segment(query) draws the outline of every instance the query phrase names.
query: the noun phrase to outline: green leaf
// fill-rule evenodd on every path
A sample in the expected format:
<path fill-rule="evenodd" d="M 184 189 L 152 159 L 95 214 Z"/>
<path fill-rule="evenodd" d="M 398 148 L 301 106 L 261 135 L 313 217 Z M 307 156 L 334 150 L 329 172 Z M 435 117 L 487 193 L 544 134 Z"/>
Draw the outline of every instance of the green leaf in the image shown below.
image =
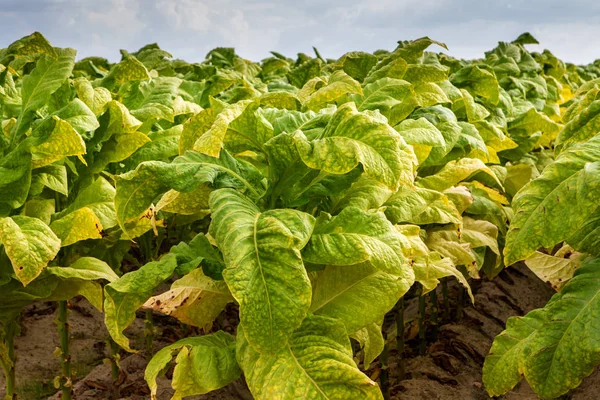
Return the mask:
<path fill-rule="evenodd" d="M 448 162 L 440 171 L 433 175 L 422 178 L 416 181 L 418 186 L 425 188 L 441 191 L 449 188 L 463 181 L 468 179 L 478 173 L 482 172 L 488 175 L 501 187 L 503 186 L 493 171 L 483 163 L 485 162 L 478 159 L 463 158 L 459 160 Z"/>
<path fill-rule="evenodd" d="M 183 125 L 176 125 L 171 128 L 155 132 L 151 132 L 147 137 L 152 140 L 138 149 L 126 160 L 126 164 L 133 169 L 142 162 L 155 160 L 162 161 L 168 161 L 178 155 L 178 150 L 179 140 L 183 129 Z"/>
<path fill-rule="evenodd" d="M 19 67 L 29 62 L 34 61 L 41 55 L 46 55 L 51 58 L 56 58 L 58 55 L 56 50 L 40 32 L 35 32 L 30 35 L 24 37 L 10 44 L 6 50 L 6 54 L 1 55 L 13 56 L 14 60 L 10 64 L 12 68 L 20 69 Z"/>
<path fill-rule="evenodd" d="M 486 69 L 484 69 L 476 65 L 470 65 L 462 68 L 450 77 L 450 80 L 456 87 L 468 89 L 472 93 L 487 99 L 493 104 L 497 104 L 499 100 L 500 95 L 499 91 L 500 87 L 494 73 Z"/>
<path fill-rule="evenodd" d="M 90 167 L 90 172 L 95 173 L 100 173 L 108 164 L 124 160 L 130 156 L 138 149 L 150 141 L 147 135 L 137 130 L 142 126 L 142 122 L 138 120 L 130 114 L 129 110 L 121 103 L 116 101 L 110 101 L 107 105 L 107 111 L 101 118 L 101 127 L 95 131 L 93 136 L 88 145 L 88 147 L 102 143 L 100 151 L 94 155 L 93 163 Z"/>
<path fill-rule="evenodd" d="M 31 183 L 30 196 L 40 194 L 44 187 L 46 187 L 54 191 L 67 196 L 68 192 L 67 171 L 65 166 L 61 165 L 50 165 L 34 170 L 31 179 Z"/>
<path fill-rule="evenodd" d="M 63 218 L 69 214 L 77 212 L 78 209 L 87 208 L 93 212 L 100 222 L 103 229 L 108 229 L 117 225 L 116 215 L 114 202 L 116 189 L 103 177 L 99 177 L 79 192 L 71 204 L 64 210 L 55 216 L 55 220 Z"/>
<path fill-rule="evenodd" d="M 524 32 L 516 39 L 511 43 L 517 43 L 522 45 L 531 44 L 539 44 L 539 43 L 532 34 L 528 32 Z"/>
<path fill-rule="evenodd" d="M 235 340 L 231 335 L 221 331 L 212 334 L 198 337 L 185 338 L 163 348 L 152 357 L 145 370 L 144 378 L 150 387 L 152 400 L 156 400 L 158 387 L 156 380 L 163 372 L 172 359 L 175 352 L 177 353 L 172 385 L 176 392 L 172 398 L 178 400 L 184 397 L 207 393 L 225 386 L 239 378 L 241 372 L 235 357 Z"/>
<path fill-rule="evenodd" d="M 410 223 L 423 225 L 436 223 L 436 224 L 459 223 L 462 221 L 461 214 L 447 196 L 440 192 L 433 190 L 418 187 L 414 188 L 402 187 L 384 203 L 386 217 L 393 223 Z"/>
<path fill-rule="evenodd" d="M 84 102 L 91 111 L 96 115 L 100 115 L 105 111 L 107 103 L 111 101 L 112 97 L 110 91 L 103 87 L 98 87 L 94 88 L 90 82 L 86 79 L 81 77 L 73 80 L 73 85 L 79 99 Z"/>
<path fill-rule="evenodd" d="M 439 283 L 439 279 L 446 277 L 452 276 L 456 278 L 462 286 L 466 288 L 472 302 L 474 303 L 474 298 L 469 284 L 467 280 L 461 272 L 456 267 L 450 258 L 441 258 L 439 253 L 431 252 L 425 256 L 415 258 L 413 265 L 415 276 L 415 280 L 422 285 L 425 293 L 435 290 Z"/>
<path fill-rule="evenodd" d="M 547 116 L 532 108 L 527 111 L 508 123 L 508 131 L 512 139 L 519 143 L 531 137 L 535 134 L 541 132 L 550 138 L 545 140 L 549 141 L 555 138 L 558 133 L 560 127 L 557 123 L 553 121 Z"/>
<path fill-rule="evenodd" d="M 469 92 L 465 89 L 461 89 L 462 98 L 455 101 L 452 106 L 453 111 L 457 114 L 462 114 L 464 108 L 464 113 L 466 116 L 467 121 L 473 123 L 485 120 L 491 113 L 482 105 L 476 102 Z"/>
<path fill-rule="evenodd" d="M 488 150 L 489 158 L 489 162 L 499 164 L 500 160 L 497 153 L 501 151 L 517 148 L 518 144 L 508 137 L 504 133 L 501 129 L 487 121 L 479 121 L 474 124 L 479 134 L 483 139 Z"/>
<path fill-rule="evenodd" d="M 183 155 L 187 151 L 193 149 L 194 145 L 200 136 L 201 136 L 210 129 L 216 120 L 215 109 L 209 108 L 201 111 L 190 118 L 183 124 L 183 128 L 179 142 L 179 155 Z"/>
<path fill-rule="evenodd" d="M 399 79 L 403 78 L 407 71 L 408 67 L 407 61 L 399 57 L 395 58 L 391 57 L 379 63 L 373 68 L 364 80 L 363 84 L 366 85 L 388 78 Z"/>
<path fill-rule="evenodd" d="M 315 77 L 320 75 L 321 71 L 321 67 L 323 63 L 320 59 L 311 59 L 301 64 L 297 67 L 291 70 L 287 75 L 289 82 L 296 87 L 301 88 L 305 85 L 306 82 Z"/>
<path fill-rule="evenodd" d="M 298 94 L 298 96 L 305 106 L 310 110 L 317 111 L 325 107 L 327 103 L 332 102 L 346 94 L 362 94 L 362 89 L 359 82 L 358 82 L 344 72 L 342 71 L 336 71 L 327 79 L 326 84 L 305 98 L 302 97 L 302 89 Z"/>
<path fill-rule="evenodd" d="M 252 202 L 236 191 L 229 189 L 221 189 L 212 193 L 210 197 L 212 216 L 210 231 L 223 255 L 226 267 L 222 273 L 232 294 L 240 306 L 240 319 L 246 336 L 255 348 L 268 352 L 275 352 L 283 347 L 294 330 L 299 327 L 310 306 L 311 286 L 299 252 L 306 244 L 313 230 L 314 218 L 308 214 L 290 209 L 269 210 L 263 213 Z"/>
<path fill-rule="evenodd" d="M 174 121 L 174 102 L 178 94 L 178 88 L 181 83 L 180 79 L 173 77 L 160 77 L 147 81 L 137 82 L 129 87 L 130 91 L 124 93 L 123 102 L 127 108 L 131 110 L 131 114 L 136 118 L 142 121 L 154 119 L 161 119 L 172 122 Z M 125 86 L 121 88 L 121 93 L 123 90 Z"/>
<path fill-rule="evenodd" d="M 345 73 L 359 81 L 363 81 L 370 71 L 377 63 L 377 57 L 371 54 L 363 52 L 350 52 L 345 54 L 339 59 L 337 63 L 340 64 Z"/>
<path fill-rule="evenodd" d="M 351 171 L 361 163 L 366 174 L 385 184 L 395 191 L 401 184 L 412 185 L 413 179 L 413 171 L 416 160 L 411 148 L 407 145 L 398 133 L 385 123 L 371 114 L 358 112 L 353 103 L 347 103 L 338 109 L 332 118 L 321 138 L 310 141 L 301 133 L 297 132 L 294 139 L 298 151 L 303 162 L 311 168 L 334 174 L 344 174 Z"/>
<path fill-rule="evenodd" d="M 354 97 L 357 107 L 359 111 L 370 110 L 379 110 L 383 115 L 387 117 L 389 123 L 393 126 L 408 117 L 413 110 L 419 106 L 414 89 L 412 84 L 403 80 L 390 78 L 382 78 L 366 85 L 363 89 L 363 96 L 359 98 Z"/>
<path fill-rule="evenodd" d="M 433 64 L 409 64 L 403 79 L 412 83 L 418 83 L 439 82 L 447 80 L 449 68 L 440 64 L 437 65 Z"/>
<path fill-rule="evenodd" d="M 32 176 L 31 153 L 16 149 L 0 159 L 0 204 L 4 203 L 13 208 L 17 208 L 24 204 L 27 198 L 30 188 Z"/>
<path fill-rule="evenodd" d="M 52 57 L 44 54 L 39 59 L 34 70 L 23 78 L 22 89 L 21 93 L 22 99 L 22 109 L 21 114 L 13 131 L 14 138 L 19 138 L 27 131 L 34 116 L 34 112 L 42 107 L 50 100 L 50 96 L 62 86 L 64 82 L 71 74 L 73 68 L 76 51 L 72 49 L 55 49 L 58 57 Z"/>
<path fill-rule="evenodd" d="M 512 317 L 507 320 L 506 329 L 495 338 L 492 346 L 483 366 L 483 382 L 487 391 L 490 396 L 498 396 L 506 393 L 512 389 L 522 379 L 523 351 L 524 347 L 536 331 L 543 325 L 547 318 L 544 309 L 534 310 L 522 317 Z"/>
<path fill-rule="evenodd" d="M 135 311 L 151 297 L 155 288 L 171 276 L 177 266 L 177 257 L 173 254 L 167 254 L 158 261 L 149 262 L 137 270 L 125 274 L 117 280 L 105 286 L 104 290 L 105 296 L 104 303 L 105 323 L 109 333 L 117 344 L 127 351 L 134 352 L 129 345 L 129 339 L 123 334 L 123 330 L 135 320 Z"/>
<path fill-rule="evenodd" d="M 55 213 L 55 199 L 31 199 L 25 203 L 21 212 L 21 215 L 37 218 L 44 222 L 45 224 L 49 225 L 51 220 L 52 215 Z"/>
<path fill-rule="evenodd" d="M 424 107 L 416 110 L 411 117 L 417 119 L 423 117 L 433 124 L 441 133 L 444 138 L 444 146 L 432 148 L 431 153 L 422 165 L 445 165 L 444 157 L 450 152 L 458 140 L 463 129 L 458 124 L 456 116 L 450 109 L 437 105 L 432 107 Z"/>
<path fill-rule="evenodd" d="M 599 329 L 597 316 L 600 300 L 599 259 L 588 259 L 559 293 L 555 294 L 544 308 L 532 311 L 524 317 L 510 320 L 506 330 L 496 338 L 484 367 L 484 380 L 490 394 L 502 394 L 509 390 L 520 380 L 520 376 L 524 375 L 531 388 L 542 398 L 556 398 L 579 386 L 583 378 L 589 375 L 600 362 L 599 339 L 596 333 Z"/>
<path fill-rule="evenodd" d="M 262 175 L 250 164 L 234 159 L 227 151 L 222 152 L 220 157 L 216 158 L 192 151 L 188 151 L 184 156 L 177 157 L 172 163 L 152 161 L 142 163 L 134 170 L 118 176 L 115 203 L 117 218 L 121 227 L 127 232 L 129 230 L 126 225 L 140 220 L 157 197 L 171 189 L 181 192 L 191 192 L 202 185 L 211 184 L 216 187 L 234 187 L 247 192 L 255 198 L 260 197 Z"/>
<path fill-rule="evenodd" d="M 540 176 L 534 166 L 526 164 L 518 164 L 516 165 L 511 165 L 507 166 L 507 175 L 504 184 L 506 189 L 506 193 L 514 197 L 518 191 L 535 177 Z"/>
<path fill-rule="evenodd" d="M 256 400 L 289 400 L 301 398 L 319 400 L 334 399 L 338 400 L 349 399 L 379 400 L 383 398 L 377 384 L 359 371 L 352 357 L 352 351 L 347 334 L 342 324 L 333 319 L 320 316 L 308 316 L 292 335 L 289 342 L 275 354 L 257 352 L 247 340 L 245 329 L 238 329 L 236 356 L 252 394 Z"/>
<path fill-rule="evenodd" d="M 346 207 L 336 216 L 332 216 L 326 213 L 317 218 L 314 230 L 307 245 L 301 253 L 304 260 L 314 264 L 335 265 L 351 265 L 369 261 L 376 269 L 391 272 L 401 276 L 404 269 L 409 270 L 408 262 L 402 255 L 402 238 L 400 234 L 381 212 L 366 212 L 354 207 Z M 407 273 L 407 280 L 411 275 Z"/>
<path fill-rule="evenodd" d="M 567 239 L 567 242 L 577 250 L 583 252 L 596 256 L 600 256 L 600 208 L 595 210 L 595 212 L 574 235 Z"/>
<path fill-rule="evenodd" d="M 449 225 L 447 226 L 433 228 L 427 231 L 427 236 L 425 243 L 430 250 L 437 252 L 446 258 L 450 258 L 454 265 L 464 265 L 472 278 L 479 278 L 477 262 L 475 255 L 471 249 L 470 243 L 461 240 L 461 235 L 458 226 Z"/>
<path fill-rule="evenodd" d="M 524 375 L 530 385 L 541 397 L 550 398 L 557 397 L 578 386 L 583 378 L 592 373 L 595 366 L 600 363 L 599 338 L 594 333 L 599 330 L 597 312 L 600 305 L 599 266 L 598 259 L 582 265 L 578 272 L 560 292 L 543 308 L 547 313 L 548 321 L 531 338 L 525 346 L 524 353 Z"/>
<path fill-rule="evenodd" d="M 102 310 L 102 305 L 103 297 L 102 286 L 97 282 L 78 279 L 70 279 L 58 278 L 58 282 L 51 294 L 47 297 L 38 299 L 40 301 L 67 301 L 79 296 L 84 296 L 100 313 Z"/>
<path fill-rule="evenodd" d="M 419 161 L 420 162 L 424 161 L 429 155 L 432 148 L 445 146 L 445 139 L 439 130 L 430 122 L 424 118 L 420 118 L 418 119 L 406 119 L 393 128 L 400 133 L 400 134 L 408 144 L 412 145 Z"/>
<path fill-rule="evenodd" d="M 335 202 L 332 211 L 340 210 L 346 207 L 357 207 L 365 211 L 380 208 L 393 193 L 387 186 L 375 180 L 363 175 L 357 181 L 353 183 L 349 189 L 337 195 L 332 196 Z"/>
<path fill-rule="evenodd" d="M 364 369 L 369 369 L 372 362 L 380 355 L 383 350 L 385 345 L 385 341 L 382 334 L 382 323 L 372 323 L 357 331 L 350 336 L 355 339 L 359 342 L 359 343 L 363 352 L 363 365 Z"/>
<path fill-rule="evenodd" d="M 105 262 L 93 257 L 81 257 L 69 266 L 67 267 L 50 267 L 46 268 L 47 273 L 66 279 L 97 280 L 106 280 L 109 282 L 113 282 L 119 279 L 119 278 L 111 268 Z"/>
<path fill-rule="evenodd" d="M 400 297 L 404 295 L 412 285 L 414 281 L 414 274 L 411 268 L 407 265 L 400 269 L 392 270 L 388 269 L 382 270 L 367 262 L 359 264 L 344 266 L 327 266 L 313 282 L 314 289 L 311 310 L 315 314 L 335 318 L 345 325 L 348 331 L 354 332 L 370 324 L 381 320 L 386 313 L 391 310 Z"/>
<path fill-rule="evenodd" d="M 176 255 L 178 264 L 176 271 L 177 275 L 184 275 L 197 268 L 200 264 L 204 260 L 217 264 L 222 264 L 223 260 L 220 252 L 215 248 L 204 234 L 200 233 L 195 236 L 189 243 L 182 242 L 171 248 L 170 252 Z"/>
<path fill-rule="evenodd" d="M 259 106 L 258 102 L 254 102 L 246 107 L 239 117 L 235 119 L 229 124 L 225 141 L 225 147 L 230 151 L 236 153 L 240 153 L 248 150 L 253 151 L 264 151 L 264 145 L 273 135 L 274 131 L 272 126 L 263 115 L 262 110 L 258 108 Z"/>
<path fill-rule="evenodd" d="M 48 226 L 38 219 L 24 216 L 14 216 L 12 217 L 0 218 L 0 241 L 4 246 L 5 251 L 12 264 L 15 273 L 20 282 L 25 286 L 35 279 L 42 271 L 51 260 L 55 257 L 59 250 L 61 245 L 60 241 Z"/>
<path fill-rule="evenodd" d="M 515 213 L 506 239 L 505 262 L 510 265 L 529 256 L 541 247 L 550 248 L 575 234 L 595 211 L 598 205 L 597 200 L 600 194 L 600 134 L 588 142 L 574 145 L 559 155 L 554 163 L 548 166 L 540 177 L 525 185 L 513 199 L 513 206 Z"/>
<path fill-rule="evenodd" d="M 115 87 L 119 87 L 128 81 L 145 80 L 150 80 L 151 78 L 149 73 L 145 66 L 138 60 L 134 56 L 128 55 L 120 62 L 112 68 L 110 72 L 98 85 L 106 87 L 110 90 Z"/>
<path fill-rule="evenodd" d="M 432 106 L 437 104 L 446 103 L 451 103 L 451 100 L 447 96 L 442 88 L 438 84 L 431 82 L 427 82 L 425 83 L 421 83 L 414 86 L 414 90 L 417 102 L 419 106 L 425 107 Z"/>
<path fill-rule="evenodd" d="M 559 133 L 557 143 L 562 147 L 570 143 L 583 142 L 590 139 L 600 131 L 600 99 L 592 102 L 589 106 L 575 115 L 564 127 Z"/>
<path fill-rule="evenodd" d="M 100 126 L 96 116 L 84 102 L 76 98 L 67 105 L 53 114 L 71 125 L 80 135 L 84 135 L 86 132 L 93 131 Z"/>

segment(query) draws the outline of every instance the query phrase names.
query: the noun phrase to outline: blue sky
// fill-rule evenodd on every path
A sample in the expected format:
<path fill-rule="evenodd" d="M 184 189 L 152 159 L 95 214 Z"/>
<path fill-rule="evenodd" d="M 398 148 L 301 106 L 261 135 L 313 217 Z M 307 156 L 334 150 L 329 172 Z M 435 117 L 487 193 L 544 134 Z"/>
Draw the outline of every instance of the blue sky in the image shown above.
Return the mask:
<path fill-rule="evenodd" d="M 577 63 L 589 63 L 600 56 L 600 2 L 593 0 L 510 0 L 373 0 L 369 1 L 347 0 L 310 1 L 234 0 L 0 0 L 0 47 L 5 47 L 13 41 L 36 30 L 41 32 L 56 46 L 77 48 L 79 58 L 92 55 L 104 56 L 115 62 L 120 58 L 119 49 L 135 50 L 147 43 L 156 42 L 175 56 L 190 61 L 201 61 L 210 49 L 219 46 L 235 47 L 242 57 L 257 60 L 269 56 L 268 51 L 274 50 L 293 56 L 299 52 L 310 52 L 315 45 L 324 57 L 337 58 L 347 51 L 358 50 L 373 51 L 379 48 L 394 49 L 397 40 L 414 39 L 425 35 L 447 44 L 451 55 L 464 58 L 483 57 L 483 52 L 494 47 L 498 41 L 509 41 L 528 30 L 541 42 L 533 50 L 547 48 L 564 60 Z"/>

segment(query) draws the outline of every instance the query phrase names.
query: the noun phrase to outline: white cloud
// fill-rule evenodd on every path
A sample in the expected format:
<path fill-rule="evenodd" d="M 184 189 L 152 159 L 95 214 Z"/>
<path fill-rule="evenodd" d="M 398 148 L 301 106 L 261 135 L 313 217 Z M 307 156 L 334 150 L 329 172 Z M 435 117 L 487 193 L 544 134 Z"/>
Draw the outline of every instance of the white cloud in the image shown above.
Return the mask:
<path fill-rule="evenodd" d="M 181 0 L 177 1 L 169 0 L 160 0 L 155 3 L 155 10 L 162 16 L 167 19 L 168 23 L 177 29 L 188 29 L 200 32 L 208 32 L 212 24 L 209 17 L 210 7 L 205 2 L 189 0 Z"/>
<path fill-rule="evenodd" d="M 140 6 L 139 0 L 110 0 L 107 2 L 103 3 L 101 7 L 94 3 L 91 10 L 87 11 L 87 22 L 101 29 L 105 31 L 101 32 L 108 36 L 116 36 L 125 37 L 129 35 L 140 33 L 146 26 L 145 22 L 139 18 Z"/>
<path fill-rule="evenodd" d="M 293 56 L 299 52 L 312 52 L 311 46 L 317 46 L 325 57 L 336 58 L 348 51 L 357 50 L 373 51 L 379 48 L 393 49 L 398 41 L 427 35 L 448 44 L 451 55 L 465 58 L 480 57 L 500 41 L 511 41 L 524 31 L 530 31 L 541 41 L 542 47 L 569 61 L 585 63 L 600 57 L 600 42 L 592 39 L 600 35 L 600 27 L 596 23 L 600 14 L 600 4 L 591 0 L 573 0 L 573 5 L 566 9 L 563 0 L 498 1 L 491 3 L 474 0 L 329 0 L 325 2 L 314 0 L 108 0 L 100 4 L 95 0 L 0 0 L 3 4 L 0 16 L 5 16 L 0 27 L 0 47 L 5 47 L 13 41 L 36 30 L 41 31 L 57 46 L 70 46 L 79 50 L 79 57 L 98 55 L 117 60 L 120 48 L 135 50 L 148 43 L 157 42 L 175 56 L 199 62 L 210 49 L 219 46 L 232 46 L 244 57 L 257 60 L 268 56 L 271 49 Z"/>

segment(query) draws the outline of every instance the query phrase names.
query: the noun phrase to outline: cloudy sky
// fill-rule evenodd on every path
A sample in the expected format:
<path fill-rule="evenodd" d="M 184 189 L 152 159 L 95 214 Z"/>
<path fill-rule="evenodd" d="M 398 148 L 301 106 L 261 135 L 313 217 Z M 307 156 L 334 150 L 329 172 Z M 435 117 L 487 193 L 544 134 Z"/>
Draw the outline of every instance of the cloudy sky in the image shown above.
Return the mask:
<path fill-rule="evenodd" d="M 299 52 L 310 52 L 315 45 L 324 57 L 335 58 L 350 50 L 394 49 L 397 40 L 412 39 L 427 35 L 448 45 L 451 55 L 466 58 L 482 57 L 484 51 L 493 48 L 498 41 L 511 41 L 524 31 L 530 31 L 542 44 L 536 50 L 547 48 L 564 60 L 577 63 L 589 63 L 600 56 L 600 3 L 596 0 L 384 0 L 278 0 L 0 0 L 0 47 L 5 47 L 13 41 L 36 30 L 42 32 L 55 46 L 76 48 L 80 58 L 92 55 L 104 56 L 115 62 L 120 58 L 118 50 L 122 48 L 133 51 L 147 43 L 156 42 L 175 56 L 190 61 L 201 61 L 209 49 L 219 46 L 235 47 L 239 55 L 256 61 L 268 56 L 271 49 L 293 56 Z"/>

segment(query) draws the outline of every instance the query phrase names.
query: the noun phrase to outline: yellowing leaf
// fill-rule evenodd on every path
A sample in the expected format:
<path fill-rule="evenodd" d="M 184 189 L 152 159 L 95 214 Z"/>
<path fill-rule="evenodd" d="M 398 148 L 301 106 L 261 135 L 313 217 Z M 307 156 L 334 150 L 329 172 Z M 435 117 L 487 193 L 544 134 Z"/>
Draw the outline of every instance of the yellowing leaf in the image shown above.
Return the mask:
<path fill-rule="evenodd" d="M 433 252 L 425 256 L 416 258 L 413 267 L 415 274 L 415 280 L 422 285 L 425 293 L 435 290 L 439 283 L 439 279 L 451 276 L 455 277 L 467 290 L 472 302 L 474 303 L 474 298 L 470 286 L 462 273 L 456 267 L 450 258 L 441 258 L 438 253 Z"/>
<path fill-rule="evenodd" d="M 347 333 L 342 324 L 334 319 L 320 316 L 308 316 L 290 338 L 289 342 L 276 353 L 258 352 L 248 343 L 244 327 L 239 327 L 236 342 L 236 357 L 243 371 L 253 397 L 258 400 L 268 400 L 272 399 L 289 400 L 297 399 L 299 395 L 303 398 L 314 400 L 341 399 L 379 400 L 383 399 L 378 385 L 358 370 L 352 356 L 352 350 Z"/>
<path fill-rule="evenodd" d="M 238 378 L 241 373 L 235 357 L 235 340 L 231 335 L 222 331 L 211 334 L 197 337 L 186 338 L 165 347 L 156 353 L 147 366 L 144 377 L 150 389 L 151 399 L 156 400 L 157 388 L 156 378 L 165 372 L 165 368 L 173 358 L 173 354 L 177 351 L 176 364 L 173 374 L 173 380 L 172 385 L 175 390 L 174 399 L 182 399 L 183 397 L 207 393 L 225 386 Z"/>
<path fill-rule="evenodd" d="M 540 252 L 536 252 L 524 260 L 525 264 L 542 280 L 550 283 L 555 290 L 559 291 L 571 278 L 580 265 L 583 254 L 575 251 L 569 245 L 565 245 L 554 255 L 547 254 Z"/>
<path fill-rule="evenodd" d="M 108 102 L 109 102 L 113 99 L 109 90 L 103 87 L 93 87 L 91 83 L 86 79 L 81 77 L 74 80 L 73 83 L 76 93 L 80 100 L 84 102 L 95 115 L 99 115 L 103 113 L 106 108 Z"/>
<path fill-rule="evenodd" d="M 159 295 L 152 297 L 142 306 L 176 318 L 186 324 L 202 328 L 206 331 L 210 330 L 215 319 L 233 299 L 225 282 L 221 281 L 216 281 L 204 275 L 201 268 L 193 271 L 173 283 L 170 290 Z"/>
<path fill-rule="evenodd" d="M 229 124 L 235 119 L 240 116 L 246 107 L 252 102 L 248 100 L 246 101 L 241 101 L 233 105 L 229 106 L 217 115 L 211 127 L 200 135 L 193 145 L 193 150 L 195 150 L 213 157 L 218 157 L 221 149 L 223 145 Z M 184 126 L 184 132 L 181 136 L 186 135 Z"/>
<path fill-rule="evenodd" d="M 156 206 L 156 211 L 164 210 L 165 211 L 185 215 L 204 214 L 208 215 L 210 211 L 208 203 L 210 193 L 214 190 L 207 185 L 202 185 L 190 192 L 178 192 L 174 190 L 170 190 L 163 195 Z"/>
<path fill-rule="evenodd" d="M 437 190 L 445 190 L 471 177 L 477 173 L 482 172 L 488 175 L 501 187 L 503 186 L 493 171 L 483 163 L 485 162 L 477 159 L 464 158 L 456 161 L 451 161 L 444 166 L 440 171 L 433 175 L 422 178 L 417 181 L 417 185 L 425 188 Z"/>
<path fill-rule="evenodd" d="M 269 210 L 261 213 L 255 204 L 235 190 L 229 189 L 220 189 L 210 194 L 210 206 L 212 213 L 212 221 L 209 232 L 215 239 L 222 252 L 226 267 L 222 274 L 233 296 L 240 305 L 240 320 L 247 338 L 254 347 L 265 351 L 265 353 L 278 351 L 286 345 L 290 336 L 300 325 L 307 314 L 310 305 L 311 293 L 311 285 L 299 251 L 306 245 L 313 229 L 314 219 L 310 214 L 290 209 Z"/>
<path fill-rule="evenodd" d="M 48 226 L 38 219 L 24 216 L 14 216 L 12 217 L 0 218 L 0 241 L 4 246 L 5 251 L 12 264 L 15 273 L 17 277 L 25 286 L 35 279 L 42 271 L 51 260 L 55 257 L 59 250 L 61 245 L 60 241 Z"/>
<path fill-rule="evenodd" d="M 44 135 L 48 135 L 48 139 L 31 149 L 32 153 L 32 163 L 34 168 L 42 167 L 69 156 L 78 156 L 83 161 L 81 156 L 86 153 L 86 148 L 85 143 L 82 138 L 69 123 L 55 116 L 53 116 L 53 124 L 48 125 L 50 132 Z"/>
<path fill-rule="evenodd" d="M 336 71 L 328 78 L 324 86 L 320 88 L 313 93 L 306 97 L 301 97 L 302 89 L 298 94 L 298 96 L 308 109 L 315 111 L 322 109 L 327 103 L 331 102 L 344 95 L 349 94 L 362 94 L 361 84 L 342 71 Z"/>
<path fill-rule="evenodd" d="M 82 240 L 93 239 L 98 239 L 102 238 L 103 227 L 100 220 L 90 208 L 86 207 L 82 207 L 72 212 L 53 222 L 50 227 L 61 240 L 61 245 L 65 247 Z"/>

